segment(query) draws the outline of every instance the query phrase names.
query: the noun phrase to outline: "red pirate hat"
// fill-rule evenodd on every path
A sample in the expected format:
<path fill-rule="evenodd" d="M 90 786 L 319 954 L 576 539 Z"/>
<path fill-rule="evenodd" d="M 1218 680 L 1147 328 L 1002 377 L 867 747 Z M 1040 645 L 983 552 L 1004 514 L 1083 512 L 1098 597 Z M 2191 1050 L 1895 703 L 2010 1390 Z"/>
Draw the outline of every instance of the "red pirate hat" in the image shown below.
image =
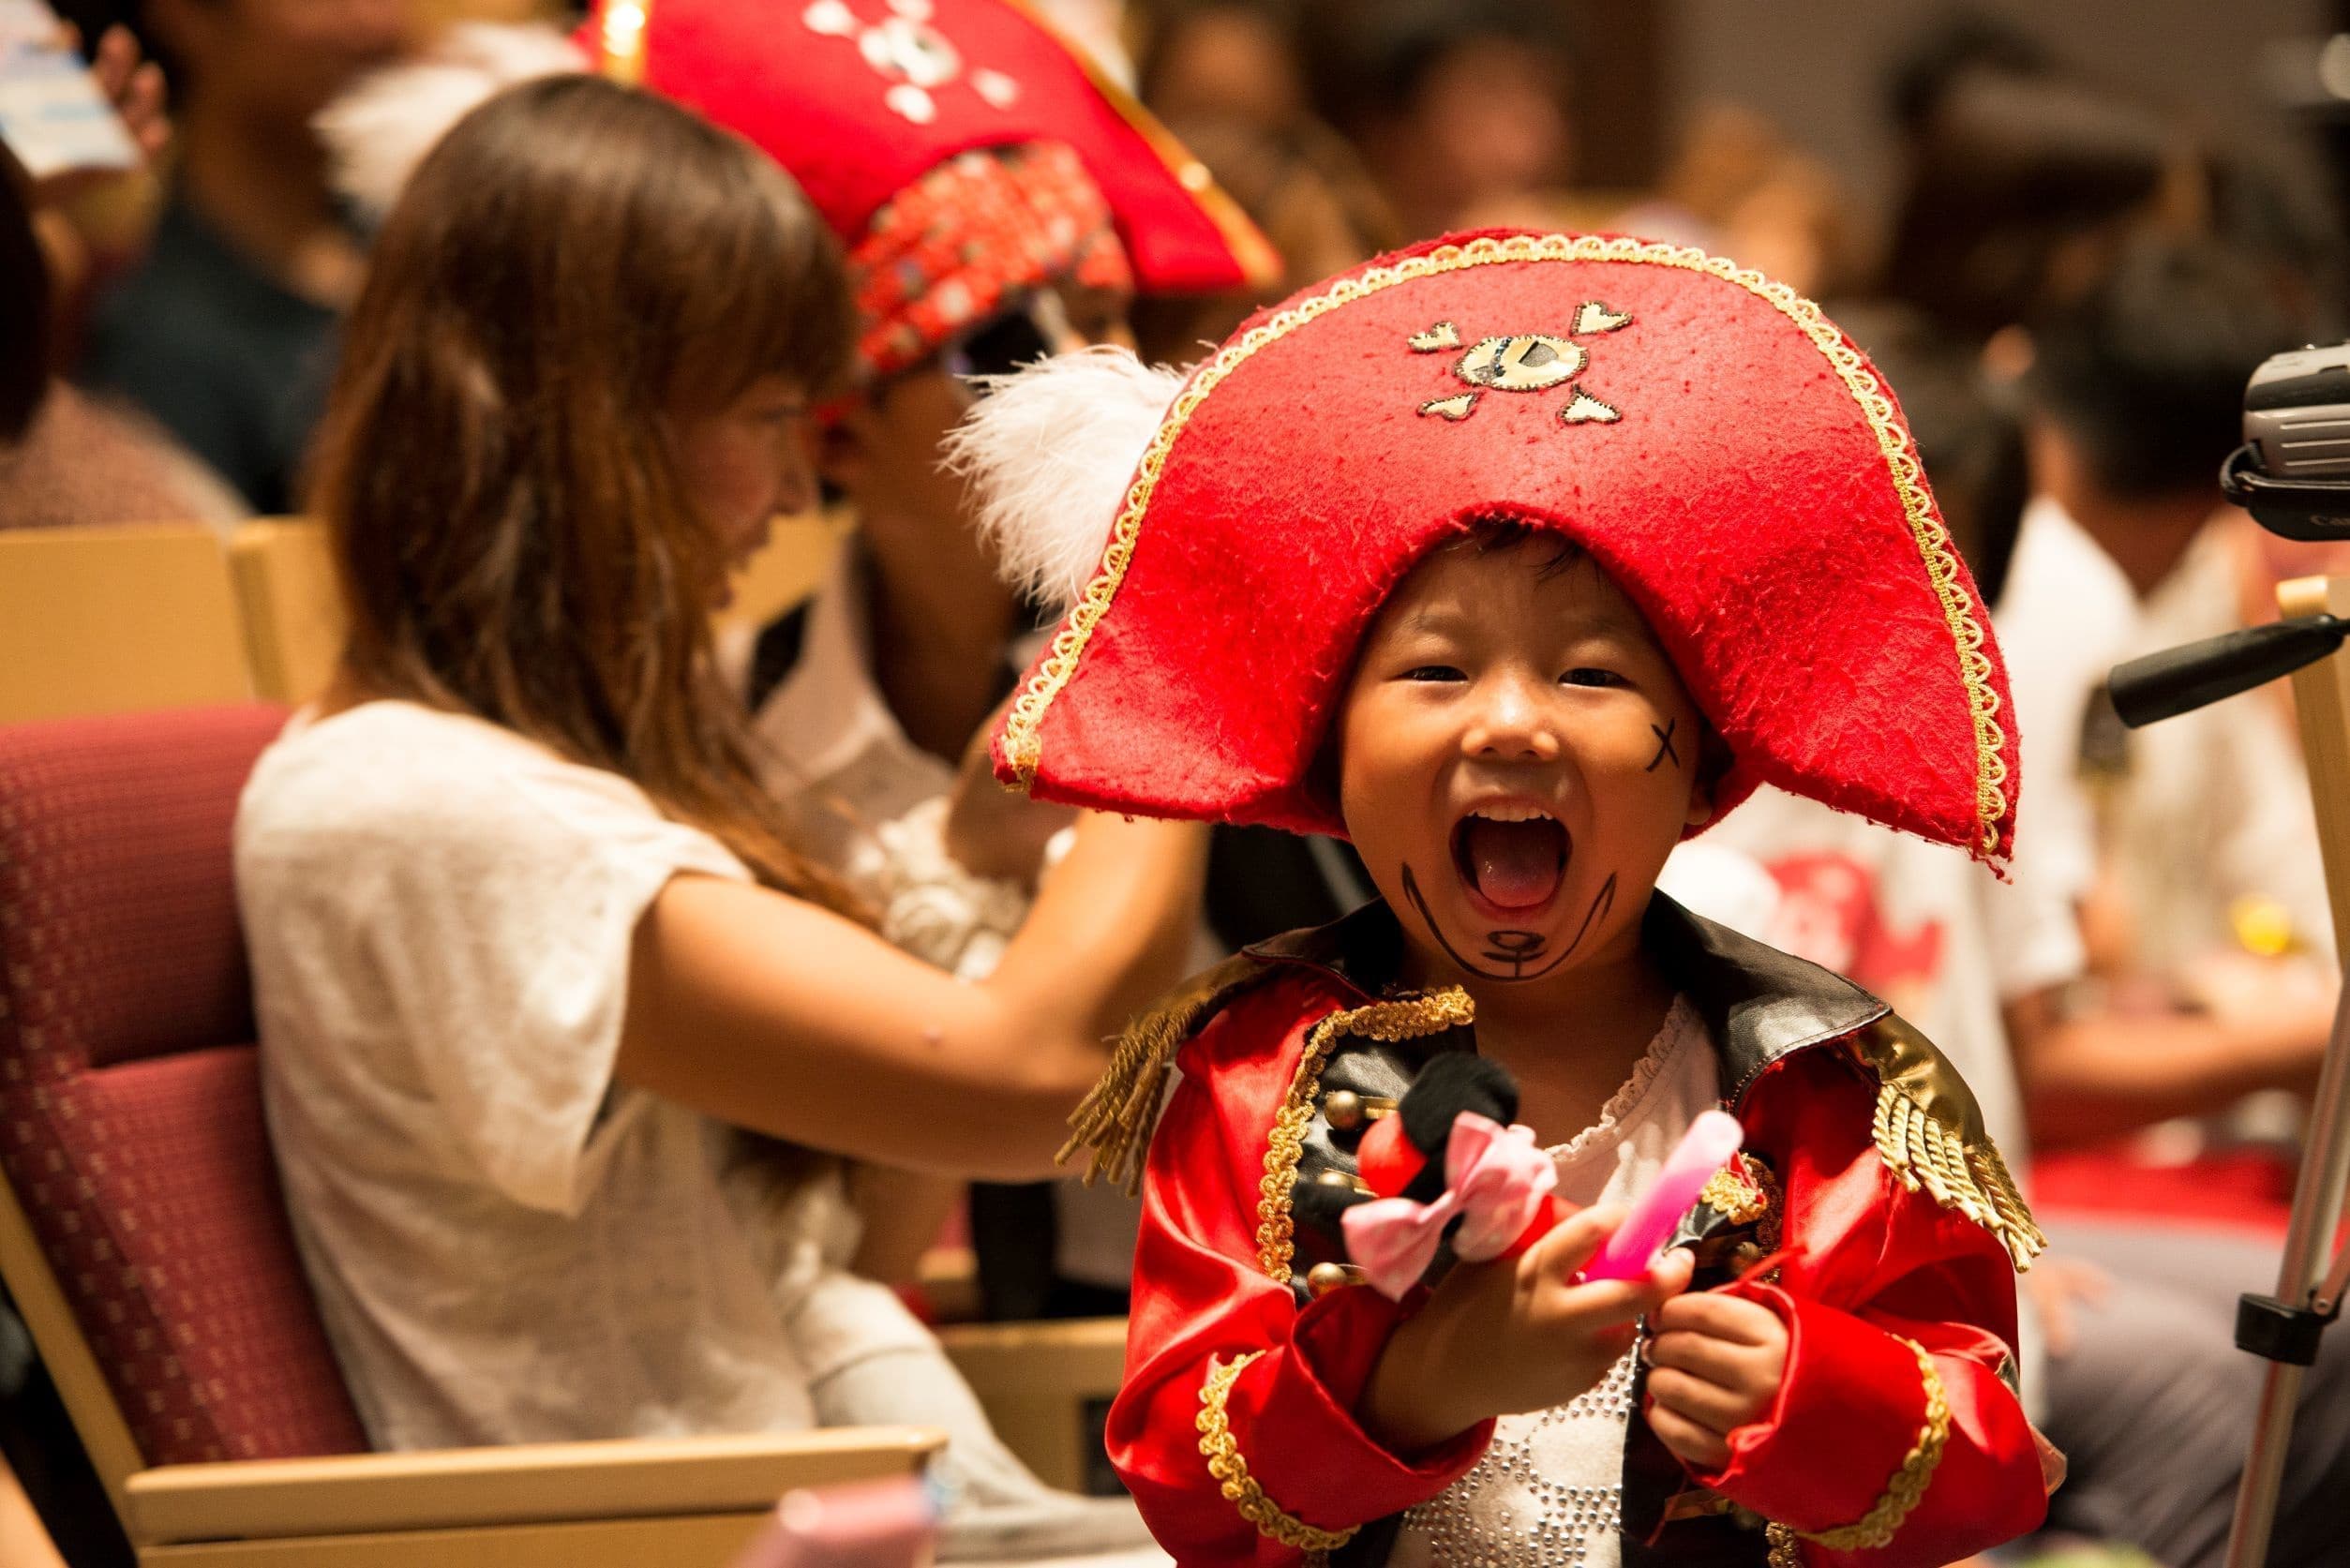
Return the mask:
<path fill-rule="evenodd" d="M 1075 149 L 1108 202 L 1140 284 L 1154 291 L 1210 292 L 1278 277 L 1279 260 L 1262 235 L 1207 173 L 1135 100 L 1014 0 L 601 0 L 578 37 L 608 74 L 637 82 L 745 136 L 788 170 L 834 231 L 854 244 L 878 208 L 934 167 L 964 151 L 1037 142 L 1058 142 Z"/>
<path fill-rule="evenodd" d="M 1734 758 L 1716 798 L 1725 811 L 1763 782 L 1995 859 L 2011 847 L 2017 758 L 2004 673 L 1979 593 L 1952 546 L 1892 393 L 1840 329 L 1789 289 L 1697 250 L 1627 238 L 1499 231 L 1445 238 L 1376 260 L 1260 313 L 1190 375 L 1146 439 L 1111 460 L 1130 481 L 1093 523 L 1097 566 L 995 739 L 998 773 L 1040 797 L 1115 811 L 1342 832 L 1337 811 L 1310 777 L 1361 637 L 1381 603 L 1431 544 L 1497 514 L 1556 529 L 1577 540 L 1637 603 Z M 1036 418 L 1018 382 L 981 403 L 973 420 Z M 1097 394 L 1075 418 L 1100 424 Z"/>

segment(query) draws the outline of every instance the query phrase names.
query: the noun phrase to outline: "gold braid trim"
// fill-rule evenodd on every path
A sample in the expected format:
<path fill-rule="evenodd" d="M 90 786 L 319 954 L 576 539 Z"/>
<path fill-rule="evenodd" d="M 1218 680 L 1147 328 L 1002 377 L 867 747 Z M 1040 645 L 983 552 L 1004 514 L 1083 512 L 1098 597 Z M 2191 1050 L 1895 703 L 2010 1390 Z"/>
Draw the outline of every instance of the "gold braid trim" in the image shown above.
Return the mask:
<path fill-rule="evenodd" d="M 1264 1351 L 1251 1351 L 1224 1366 L 1211 1356 L 1201 1396 L 1202 1408 L 1195 1424 L 1201 1435 L 1199 1448 L 1212 1475 L 1220 1485 L 1221 1495 L 1259 1531 L 1284 1546 L 1310 1553 L 1325 1553 L 1347 1544 L 1360 1527 L 1333 1531 L 1310 1526 L 1281 1510 L 1253 1479 L 1231 1432 L 1225 1406 L 1231 1388 L 1239 1374 Z"/>
<path fill-rule="evenodd" d="M 1260 1263 L 1268 1277 L 1282 1285 L 1290 1283 L 1295 1237 L 1291 1202 L 1305 1134 L 1315 1114 L 1321 1070 L 1337 1038 L 1346 1035 L 1390 1043 L 1427 1036 L 1474 1023 L 1474 1003 L 1466 992 L 1455 987 L 1420 996 L 1370 1005 L 1326 1016 L 1310 1029 L 1288 1095 L 1271 1127 L 1260 1187 L 1258 1243 Z"/>
<path fill-rule="evenodd" d="M 1874 1121 L 1874 1139 L 1880 1155 L 1911 1191 L 1923 1190 L 1944 1206 L 1955 1209 L 1993 1233 L 2005 1246 L 2018 1272 L 2026 1270 L 2046 1243 L 1995 1145 L 1971 1145 L 1893 1083 L 1881 1087 Z"/>
<path fill-rule="evenodd" d="M 1735 1159 L 1707 1180 L 1697 1199 L 1735 1226 L 1759 1222 L 1769 1213 L 1773 1202 L 1760 1179 L 1748 1173 L 1744 1157 Z"/>
<path fill-rule="evenodd" d="M 1255 326 L 1198 368 L 1164 416 L 1138 467 L 1099 566 L 1035 675 L 1012 706 L 1004 731 L 1004 750 L 1023 787 L 1031 786 L 1041 753 L 1040 725 L 1046 709 L 1073 675 L 1095 627 L 1109 610 L 1132 558 L 1143 522 L 1169 454 L 1201 403 L 1254 353 L 1333 310 L 1407 281 L 1479 265 L 1528 261 L 1599 261 L 1655 264 L 1707 274 L 1744 290 L 1775 308 L 1805 336 L 1846 386 L 1873 432 L 1953 641 L 1971 720 L 1976 755 L 1978 852 L 1994 856 L 2008 810 L 2006 748 L 1984 631 L 1948 532 L 1933 505 L 1918 458 L 1887 391 L 1865 358 L 1815 306 L 1784 285 L 1698 249 L 1622 237 L 1553 234 L 1478 238 L 1464 246 L 1445 246 L 1340 279 Z"/>
<path fill-rule="evenodd" d="M 1788 1531 L 1838 1552 L 1879 1548 L 1889 1544 L 1927 1490 L 1946 1445 L 1951 1415 L 1943 1385 L 1930 1354 L 1920 1344 L 1905 1338 L 1902 1342 L 1913 1351 L 1920 1368 L 1925 1399 L 1925 1414 L 1915 1442 L 1888 1484 L 1886 1491 L 1866 1515 L 1853 1524 L 1820 1532 Z"/>
<path fill-rule="evenodd" d="M 1768 1548 L 1765 1568 L 1804 1568 L 1802 1550 L 1798 1536 L 1790 1528 L 1775 1522 L 1766 1524 L 1765 1538 Z"/>
<path fill-rule="evenodd" d="M 1266 963 L 1239 953 L 1188 981 L 1129 1026 L 1119 1039 L 1107 1069 L 1070 1118 L 1070 1134 L 1055 1156 L 1056 1163 L 1067 1163 L 1081 1148 L 1094 1151 L 1084 1179 L 1089 1185 L 1105 1176 L 1120 1184 L 1130 1196 L 1137 1191 L 1169 1065 L 1179 1049 L 1231 995 L 1269 973 Z"/>
<path fill-rule="evenodd" d="M 1879 1076 L 1880 1087 L 1873 1121 L 1873 1140 L 1882 1159 L 1910 1191 L 1923 1191 L 1982 1226 L 2002 1243 L 2020 1273 L 2047 1245 L 2001 1156 L 1988 1135 L 1969 1089 L 1935 1048 L 1904 1022 L 1890 1014 L 1862 1031 L 1854 1042 Z"/>

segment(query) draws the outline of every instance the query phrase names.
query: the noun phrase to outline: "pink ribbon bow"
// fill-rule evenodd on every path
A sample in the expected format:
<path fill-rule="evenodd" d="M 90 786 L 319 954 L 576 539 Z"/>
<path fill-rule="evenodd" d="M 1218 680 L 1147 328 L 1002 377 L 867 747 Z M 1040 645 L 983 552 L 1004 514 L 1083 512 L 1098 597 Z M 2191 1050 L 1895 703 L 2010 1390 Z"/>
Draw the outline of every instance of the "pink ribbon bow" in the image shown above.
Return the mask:
<path fill-rule="evenodd" d="M 1431 1203 L 1399 1198 L 1374 1200 L 1349 1207 L 1340 1217 L 1348 1251 L 1371 1286 L 1392 1300 L 1400 1300 L 1428 1269 L 1447 1224 L 1458 1215 L 1463 1222 L 1452 1241 L 1457 1257 L 1474 1262 L 1496 1257 L 1524 1232 L 1557 1183 L 1556 1168 L 1549 1157 L 1535 1146 L 1534 1130 L 1524 1126 L 1504 1127 L 1474 1112 L 1459 1113 L 1446 1145 L 1447 1190 Z"/>

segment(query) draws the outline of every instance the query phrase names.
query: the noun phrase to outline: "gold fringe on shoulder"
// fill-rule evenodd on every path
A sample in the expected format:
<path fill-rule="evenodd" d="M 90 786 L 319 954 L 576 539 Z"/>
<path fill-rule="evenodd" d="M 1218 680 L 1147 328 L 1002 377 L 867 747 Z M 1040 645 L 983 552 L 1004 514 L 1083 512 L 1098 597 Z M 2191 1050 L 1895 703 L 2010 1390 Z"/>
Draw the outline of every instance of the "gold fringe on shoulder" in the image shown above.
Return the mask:
<path fill-rule="evenodd" d="M 1084 1179 L 1088 1186 L 1107 1175 L 1130 1195 L 1138 1191 L 1144 1160 L 1170 1066 L 1180 1046 L 1235 993 L 1269 975 L 1271 966 L 1245 953 L 1237 954 L 1184 983 L 1125 1030 L 1104 1074 L 1069 1119 L 1071 1134 L 1055 1156 L 1056 1163 L 1066 1163 L 1082 1149 L 1093 1150 Z"/>
<path fill-rule="evenodd" d="M 1863 1032 L 1857 1042 L 1881 1082 L 1873 1125 L 1873 1140 L 1882 1158 L 1910 1190 L 1924 1192 L 1982 1226 L 2003 1244 L 2019 1273 L 2047 1246 L 2001 1156 L 1989 1137 L 1971 1092 L 1936 1048 L 1902 1021 L 1890 1015 Z"/>

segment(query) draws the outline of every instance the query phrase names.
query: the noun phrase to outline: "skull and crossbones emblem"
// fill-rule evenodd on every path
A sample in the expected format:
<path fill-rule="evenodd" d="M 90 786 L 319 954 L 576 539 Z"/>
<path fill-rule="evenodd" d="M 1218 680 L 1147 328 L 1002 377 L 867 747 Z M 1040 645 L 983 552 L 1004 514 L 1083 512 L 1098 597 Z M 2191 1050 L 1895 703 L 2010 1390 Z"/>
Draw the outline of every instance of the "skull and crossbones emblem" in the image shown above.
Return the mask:
<path fill-rule="evenodd" d="M 846 0 L 813 0 L 801 13 L 802 24 L 816 34 L 853 40 L 868 67 L 890 83 L 883 95 L 886 106 L 907 121 L 926 126 L 938 115 L 936 92 L 965 77 L 962 52 L 933 22 L 933 0 L 888 0 L 889 16 L 875 23 L 862 20 Z M 1020 98 L 1020 83 L 1003 72 L 982 67 L 967 73 L 971 89 L 993 109 L 1007 110 Z"/>
<path fill-rule="evenodd" d="M 1537 394 L 1571 383 L 1589 365 L 1589 351 L 1571 339 L 1616 331 L 1631 323 L 1632 318 L 1594 300 L 1581 304 L 1566 335 L 1522 333 L 1483 337 L 1468 347 L 1452 366 L 1453 374 L 1471 390 L 1424 402 L 1418 411 L 1456 422 L 1468 418 L 1486 391 Z M 1622 416 L 1615 407 L 1579 387 L 1558 414 L 1563 424 L 1614 423 Z M 1414 352 L 1431 353 L 1461 349 L 1464 343 L 1457 325 L 1444 320 L 1407 339 Z"/>

